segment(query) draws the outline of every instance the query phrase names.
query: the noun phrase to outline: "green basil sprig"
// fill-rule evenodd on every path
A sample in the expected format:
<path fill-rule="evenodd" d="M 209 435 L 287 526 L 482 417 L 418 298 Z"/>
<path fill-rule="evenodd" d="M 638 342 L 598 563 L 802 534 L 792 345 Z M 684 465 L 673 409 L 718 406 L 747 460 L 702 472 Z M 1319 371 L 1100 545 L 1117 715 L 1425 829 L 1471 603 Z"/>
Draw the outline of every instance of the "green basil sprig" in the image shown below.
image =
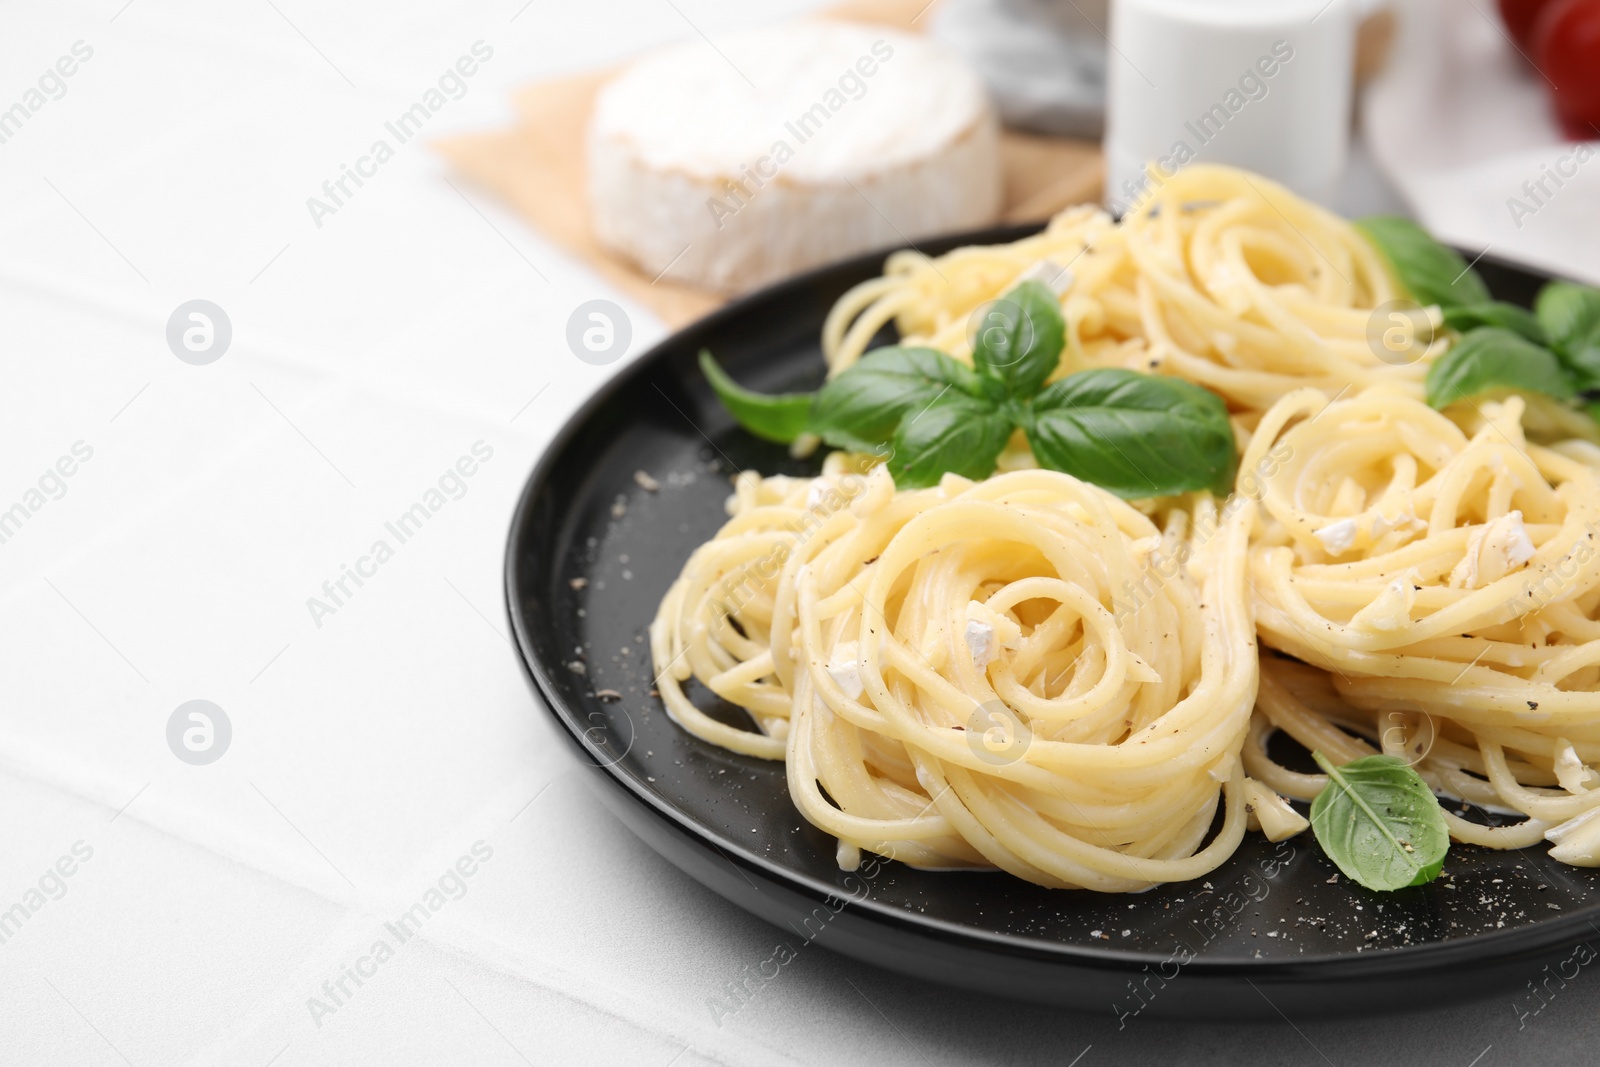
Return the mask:
<path fill-rule="evenodd" d="M 1357 226 L 1384 255 L 1402 286 L 1422 305 L 1439 305 L 1444 325 L 1462 334 L 1461 339 L 1430 367 L 1426 381 L 1428 403 L 1437 409 L 1490 392 L 1508 390 L 1546 395 L 1565 401 L 1591 401 L 1600 395 L 1600 290 L 1564 281 L 1551 281 L 1540 291 L 1533 311 L 1491 299 L 1482 278 L 1454 251 L 1438 243 L 1415 223 L 1397 217 L 1379 216 L 1358 221 Z"/>
<path fill-rule="evenodd" d="M 1005 297 L 992 303 L 985 311 L 974 342 L 973 361 L 978 371 L 1004 384 L 1008 396 L 1021 399 L 1033 396 L 1056 370 L 1065 341 L 1065 324 L 1054 294 L 1040 282 L 1032 281 L 1020 285 Z"/>
<path fill-rule="evenodd" d="M 892 442 L 902 422 L 950 393 L 977 398 L 986 395 L 978 374 L 962 363 L 934 349 L 890 347 L 871 352 L 816 393 L 810 411 L 808 429 L 831 446 L 864 453 L 877 452 Z"/>
<path fill-rule="evenodd" d="M 790 443 L 805 429 L 812 404 L 812 393 L 796 393 L 769 395 L 748 390 L 735 383 L 705 350 L 699 356 L 700 367 L 724 405 L 741 425 L 757 436 L 779 443 Z"/>
<path fill-rule="evenodd" d="M 1438 801 L 1422 778 L 1401 759 L 1387 755 L 1367 756 L 1336 767 L 1319 751 L 1312 756 L 1328 777 L 1328 783 L 1311 804 L 1310 819 L 1315 836 L 1330 859 L 1349 878 L 1371 890 L 1388 891 L 1425 884 L 1440 875 L 1449 845 L 1448 829 Z"/>
<path fill-rule="evenodd" d="M 1586 394 L 1600 392 L 1600 290 L 1564 281 L 1547 283 L 1535 302 L 1535 315 L 1544 330 L 1550 346 L 1567 368 L 1578 390 Z"/>
<path fill-rule="evenodd" d="M 1015 431 L 1021 429 L 1041 466 L 1066 472 L 1128 498 L 1145 498 L 1205 489 L 1224 494 L 1232 487 L 1237 451 L 1225 404 L 1214 393 L 1180 380 L 1115 369 L 1084 370 L 1043 386 L 1059 364 L 1065 341 L 1065 325 L 1056 298 L 1044 284 L 1029 281 L 989 307 L 976 331 L 971 367 L 933 349 L 895 346 L 872 351 L 814 393 L 764 396 L 737 386 L 705 352 L 700 361 L 714 390 L 737 421 L 757 436 L 784 443 L 810 432 L 832 447 L 883 456 L 899 487 L 934 486 L 947 471 L 975 479 L 987 477 Z"/>
<path fill-rule="evenodd" d="M 1467 333 L 1431 367 L 1426 380 L 1426 394 L 1429 405 L 1438 408 L 1496 389 L 1508 388 L 1568 399 L 1575 395 L 1575 389 L 1567 371 L 1554 353 L 1508 330 L 1496 327 L 1483 327 Z"/>
<path fill-rule="evenodd" d="M 1209 489 L 1221 496 L 1232 488 L 1236 464 L 1236 445 L 1225 406 L 1215 394 L 1184 380 L 1102 368 L 1076 373 L 1055 382 L 1033 398 L 1027 436 L 1036 458 L 1044 466 L 1067 472 L 1130 499 L 1168 494 L 1175 491 Z"/>
<path fill-rule="evenodd" d="M 975 480 L 985 478 L 994 471 L 997 458 L 1011 437 L 1015 425 L 1008 413 L 983 399 L 952 391 L 911 415 L 896 430 L 887 464 L 899 487 L 918 488 L 937 484 L 945 472 L 952 472 Z"/>
<path fill-rule="evenodd" d="M 1447 327 L 1465 333 L 1483 327 L 1506 329 L 1537 345 L 1547 345 L 1547 335 L 1536 315 L 1524 308 L 1504 302 L 1492 301 L 1487 303 L 1445 308 L 1441 308 L 1443 324 Z"/>
<path fill-rule="evenodd" d="M 1424 229 L 1411 220 L 1395 216 L 1372 216 L 1357 221 L 1355 225 L 1388 259 L 1400 281 L 1418 303 L 1424 306 L 1435 305 L 1448 308 L 1490 303 L 1491 299 L 1487 286 L 1458 253 L 1434 240 Z"/>
<path fill-rule="evenodd" d="M 1543 327 L 1551 344 L 1561 350 L 1570 352 L 1600 344 L 1600 292 L 1590 287 L 1562 281 L 1548 283 L 1541 291 L 1535 303 L 1535 315 Z"/>

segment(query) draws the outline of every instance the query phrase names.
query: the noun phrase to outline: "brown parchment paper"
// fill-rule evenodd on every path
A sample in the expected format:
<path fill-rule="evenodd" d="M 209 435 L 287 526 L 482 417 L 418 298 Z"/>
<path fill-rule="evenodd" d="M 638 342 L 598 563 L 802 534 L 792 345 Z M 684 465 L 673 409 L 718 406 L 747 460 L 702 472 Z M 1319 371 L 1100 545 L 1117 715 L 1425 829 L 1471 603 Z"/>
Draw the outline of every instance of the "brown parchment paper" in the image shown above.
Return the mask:
<path fill-rule="evenodd" d="M 678 327 L 714 309 L 727 299 L 723 295 L 668 280 L 654 282 L 627 260 L 611 255 L 596 242 L 590 227 L 585 188 L 585 131 L 595 95 L 614 70 L 601 70 L 529 85 L 513 95 L 519 122 L 512 128 L 445 139 L 432 143 L 460 175 L 503 199 L 540 233 L 588 264 L 616 287 L 656 312 L 671 327 Z M 1001 145 L 1004 186 L 1003 221 L 1039 221 L 1068 205 L 1100 199 L 1103 171 L 1099 144 L 1005 131 Z M 829 17 L 882 24 L 916 32 L 926 19 L 927 0 L 855 0 L 824 13 Z"/>

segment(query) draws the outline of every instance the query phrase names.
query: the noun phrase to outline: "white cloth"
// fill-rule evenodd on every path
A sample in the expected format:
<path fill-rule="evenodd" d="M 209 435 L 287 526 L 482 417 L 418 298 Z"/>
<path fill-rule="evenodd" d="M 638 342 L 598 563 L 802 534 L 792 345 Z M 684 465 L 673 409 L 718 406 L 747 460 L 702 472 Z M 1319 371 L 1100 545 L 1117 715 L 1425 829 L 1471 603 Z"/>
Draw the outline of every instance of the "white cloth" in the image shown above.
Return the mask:
<path fill-rule="evenodd" d="M 1422 223 L 1437 235 L 1463 247 L 1522 262 L 1595 284 L 1600 278 L 1600 144 L 1589 143 L 1580 164 L 1576 145 L 1564 140 L 1549 103 L 1549 86 L 1509 41 L 1489 0 L 1404 0 L 1400 30 L 1383 75 L 1365 92 L 1364 127 L 1370 152 Z"/>
<path fill-rule="evenodd" d="M 37 892 L 39 904 L 0 945 L 0 1064 L 268 1065 L 927 1063 L 1305 1062 L 1311 1041 L 1333 1059 L 1466 1063 L 1492 1042 L 1496 1061 L 1551 1059 L 1592 1018 L 1600 983 L 1577 982 L 1521 1034 L 1505 1005 L 1372 1022 L 1173 1027 L 1135 1020 L 1120 1034 L 1106 998 L 1081 1013 L 999 1003 L 900 977 L 810 947 L 734 1017 L 717 1020 L 706 1001 L 770 955 L 779 932 L 692 883 L 630 836 L 588 796 L 506 645 L 499 574 L 508 513 L 530 466 L 556 427 L 611 372 L 573 359 L 563 344 L 568 314 L 589 298 L 623 299 L 471 187 L 451 188 L 441 162 L 413 140 L 317 227 L 306 205 L 480 39 L 495 52 L 428 124 L 425 136 L 509 122 L 508 91 L 536 77 L 620 59 L 658 41 L 721 31 L 751 16 L 731 2 L 629 0 L 600 5 L 363 3 L 13 2 L 0 9 L 0 107 L 7 107 L 81 39 L 94 53 L 0 150 L 0 511 L 20 502 L 79 440 L 93 452 L 0 548 L 0 913 Z M 495 452 L 417 534 L 316 624 L 307 605 L 480 440 Z M 199 297 L 221 305 L 233 324 L 232 348 L 208 367 L 179 362 L 163 336 L 172 309 Z M 194 698 L 216 702 L 234 727 L 227 754 L 206 767 L 175 759 L 164 734 L 173 709 Z M 466 856 L 473 871 L 404 943 L 387 930 Z M 636 306 L 633 354 L 663 334 Z"/>

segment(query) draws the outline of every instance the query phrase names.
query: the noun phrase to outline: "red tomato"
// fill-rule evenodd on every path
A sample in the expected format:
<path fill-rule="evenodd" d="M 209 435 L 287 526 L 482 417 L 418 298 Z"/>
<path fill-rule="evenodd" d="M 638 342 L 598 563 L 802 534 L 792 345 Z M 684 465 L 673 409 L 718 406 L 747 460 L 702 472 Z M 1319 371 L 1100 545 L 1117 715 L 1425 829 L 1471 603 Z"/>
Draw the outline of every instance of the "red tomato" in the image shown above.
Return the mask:
<path fill-rule="evenodd" d="M 1541 11 L 1549 5 L 1549 0 L 1498 0 L 1499 11 L 1506 28 L 1520 49 L 1527 51 L 1530 47 L 1535 23 Z"/>
<path fill-rule="evenodd" d="M 1583 140 L 1600 139 L 1600 0 L 1552 0 L 1536 20 L 1533 33 L 1534 59 L 1539 68 L 1554 86 L 1553 100 L 1558 115 L 1568 136 Z"/>

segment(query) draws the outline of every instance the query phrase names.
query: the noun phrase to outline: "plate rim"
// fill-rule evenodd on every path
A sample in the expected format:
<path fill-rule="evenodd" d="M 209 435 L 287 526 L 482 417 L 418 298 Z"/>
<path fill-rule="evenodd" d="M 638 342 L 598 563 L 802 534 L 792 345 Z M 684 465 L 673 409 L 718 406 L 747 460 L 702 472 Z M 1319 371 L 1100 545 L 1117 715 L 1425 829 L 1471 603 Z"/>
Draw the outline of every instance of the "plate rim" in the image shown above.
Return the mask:
<path fill-rule="evenodd" d="M 508 526 L 503 565 L 502 593 L 519 663 L 538 701 L 610 785 L 697 845 L 712 845 L 733 863 L 756 869 L 762 877 L 822 904 L 840 897 L 837 888 L 750 850 L 747 845 L 699 824 L 612 761 L 588 738 L 582 715 L 566 703 L 533 647 L 528 620 L 518 608 L 517 590 L 523 573 L 517 551 L 527 538 L 534 503 L 553 476 L 558 457 L 611 397 L 660 367 L 691 336 L 810 287 L 820 278 L 845 270 L 877 267 L 892 253 L 909 249 L 934 255 L 965 246 L 1012 241 L 1042 231 L 1046 222 L 1005 224 L 894 245 L 831 261 L 739 297 L 710 313 L 676 328 L 602 382 L 568 417 L 541 450 L 519 494 Z M 1213 959 L 1197 956 L 1184 965 L 1184 971 L 1215 978 L 1347 982 L 1436 971 L 1457 964 L 1478 968 L 1545 952 L 1558 945 L 1588 939 L 1574 935 L 1579 929 L 1595 934 L 1600 908 L 1600 897 L 1577 909 L 1521 927 L 1472 933 L 1444 941 L 1287 958 L 1240 957 Z M 867 896 L 847 898 L 859 913 L 915 936 L 936 937 L 974 951 L 1029 958 L 1055 966 L 1127 971 L 1167 960 L 1166 950 L 1128 949 L 1048 941 L 969 926 L 921 915 Z M 1479 261 L 1543 279 L 1566 279 L 1538 267 L 1484 254 Z"/>

